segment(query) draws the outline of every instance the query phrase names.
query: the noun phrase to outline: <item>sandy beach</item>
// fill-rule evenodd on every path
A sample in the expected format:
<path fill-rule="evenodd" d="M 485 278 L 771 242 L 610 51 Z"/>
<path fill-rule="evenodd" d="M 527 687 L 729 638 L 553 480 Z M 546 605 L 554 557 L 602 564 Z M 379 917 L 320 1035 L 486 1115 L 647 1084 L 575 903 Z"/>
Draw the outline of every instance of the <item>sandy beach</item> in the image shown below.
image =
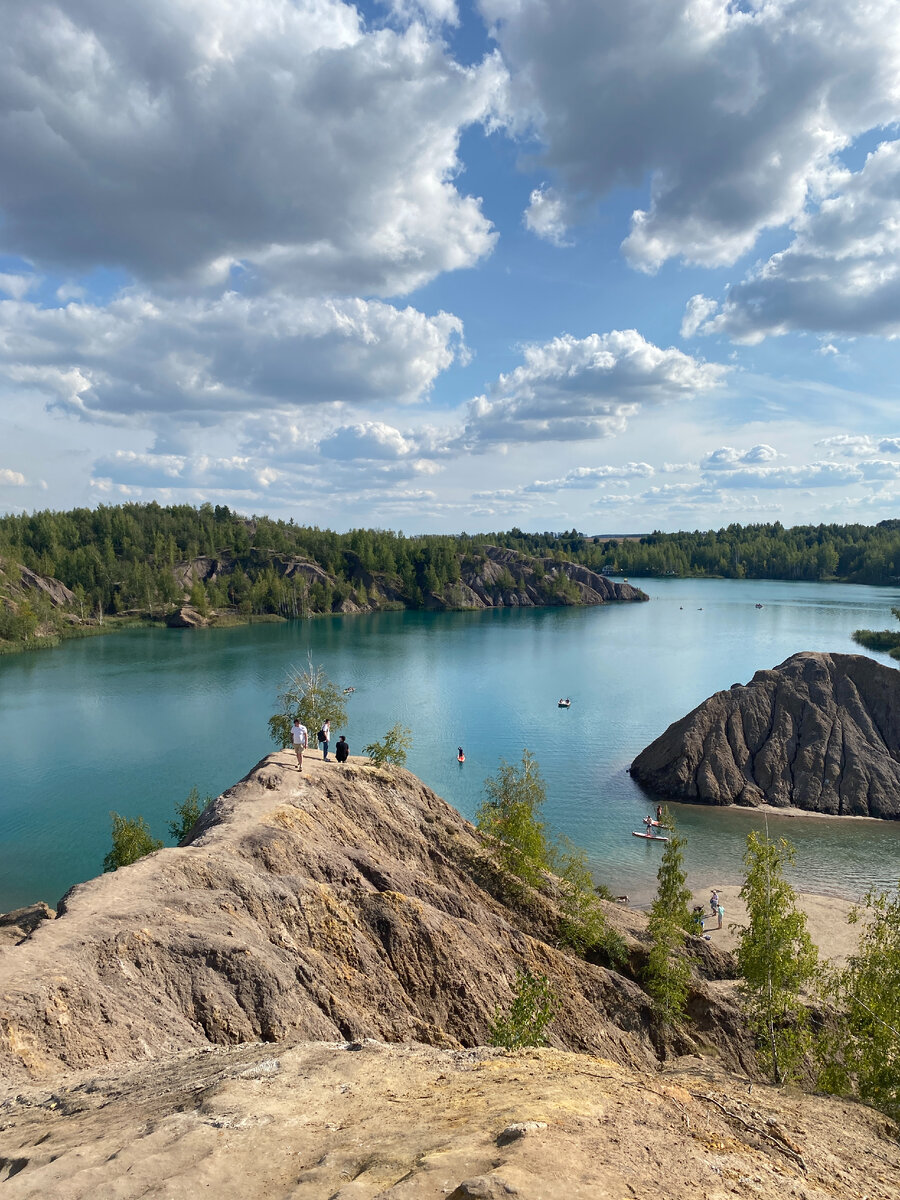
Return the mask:
<path fill-rule="evenodd" d="M 799 893 L 799 905 L 806 914 L 809 933 L 818 948 L 820 957 L 841 964 L 856 948 L 861 926 L 848 924 L 847 916 L 853 905 L 850 901 L 837 897 L 805 893 Z M 724 885 L 717 888 L 725 912 L 722 930 L 718 929 L 716 919 L 711 916 L 709 903 L 711 886 L 694 892 L 693 904 L 703 904 L 705 930 L 713 943 L 724 949 L 735 949 L 738 940 L 737 933 L 728 928 L 733 924 L 744 927 L 747 922 L 746 909 L 739 896 L 740 887 L 736 885 Z"/>

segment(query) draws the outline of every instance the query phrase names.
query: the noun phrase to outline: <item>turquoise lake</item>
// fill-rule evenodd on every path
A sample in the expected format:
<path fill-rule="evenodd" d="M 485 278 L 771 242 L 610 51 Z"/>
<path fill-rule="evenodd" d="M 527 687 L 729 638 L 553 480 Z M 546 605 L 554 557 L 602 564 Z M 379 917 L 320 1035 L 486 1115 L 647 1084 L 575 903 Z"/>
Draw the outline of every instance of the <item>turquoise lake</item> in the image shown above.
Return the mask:
<path fill-rule="evenodd" d="M 548 786 L 545 817 L 553 828 L 586 849 L 596 878 L 639 902 L 652 894 L 660 848 L 630 836 L 651 805 L 625 771 L 636 752 L 705 697 L 803 650 L 859 652 L 849 636 L 854 628 L 889 626 L 900 591 L 847 585 L 703 580 L 631 580 L 650 594 L 651 603 L 618 606 L 437 614 L 403 612 L 205 631 L 135 630 L 0 660 L 0 912 L 41 898 L 53 905 L 70 885 L 98 873 L 110 844 L 110 811 L 144 816 L 157 836 L 164 837 L 175 806 L 196 783 L 202 795 L 222 792 L 272 749 L 265 726 L 286 669 L 312 655 L 341 686 L 354 685 L 346 733 L 354 754 L 398 720 L 414 731 L 408 766 L 467 817 L 475 814 L 484 781 L 502 758 L 517 760 L 526 745 L 536 756 Z M 888 887 L 900 880 L 900 823 L 769 816 L 770 832 L 789 836 L 798 850 L 794 883 L 808 890 L 856 896 L 870 886 Z M 739 881 L 745 834 L 763 823 L 759 813 L 674 805 L 697 887 Z M 570 710 L 557 709 L 557 699 L 571 696 Z M 456 763 L 458 744 L 465 747 L 466 765 Z"/>

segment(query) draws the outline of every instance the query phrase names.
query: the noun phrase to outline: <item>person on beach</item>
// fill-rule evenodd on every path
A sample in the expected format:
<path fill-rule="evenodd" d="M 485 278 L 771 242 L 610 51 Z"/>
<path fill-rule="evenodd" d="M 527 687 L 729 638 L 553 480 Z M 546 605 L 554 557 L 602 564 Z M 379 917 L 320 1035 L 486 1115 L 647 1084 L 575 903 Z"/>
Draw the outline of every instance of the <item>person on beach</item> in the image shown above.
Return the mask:
<path fill-rule="evenodd" d="M 301 722 L 299 716 L 296 716 L 291 731 L 291 736 L 298 763 L 298 771 L 302 771 L 302 756 L 303 750 L 308 746 L 308 730 Z"/>
<path fill-rule="evenodd" d="M 717 890 L 714 889 L 711 894 L 710 901 L 710 908 L 713 916 L 717 916 L 719 905 L 719 898 Z"/>
<path fill-rule="evenodd" d="M 692 932 L 698 936 L 703 934 L 704 930 L 703 910 L 701 905 L 697 905 L 693 907 L 691 916 Z"/>
<path fill-rule="evenodd" d="M 723 929 L 724 914 L 725 912 L 723 904 L 719 904 L 717 907 L 717 929 Z"/>
<path fill-rule="evenodd" d="M 335 752 L 336 761 L 341 764 L 345 763 L 349 755 L 349 746 L 344 735 L 340 735 L 339 739 L 336 745 Z"/>
<path fill-rule="evenodd" d="M 330 736 L 330 720 L 326 718 L 318 735 L 318 740 L 322 747 L 324 761 L 328 761 L 328 756 Z"/>

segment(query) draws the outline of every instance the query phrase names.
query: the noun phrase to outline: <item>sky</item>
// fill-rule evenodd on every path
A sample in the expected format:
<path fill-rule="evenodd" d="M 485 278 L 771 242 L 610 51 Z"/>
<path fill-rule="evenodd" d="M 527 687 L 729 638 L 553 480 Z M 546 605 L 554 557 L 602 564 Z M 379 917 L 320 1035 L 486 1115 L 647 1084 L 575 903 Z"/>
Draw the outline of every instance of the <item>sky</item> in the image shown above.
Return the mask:
<path fill-rule="evenodd" d="M 864 522 L 896 517 L 900 508 L 900 5 L 897 0 L 396 0 L 354 6 L 334 0 L 159 0 L 116 5 L 104 0 L 0 0 L 0 512 L 132 502 L 211 503 L 340 530 L 363 526 L 417 533 L 520 529 L 620 533 L 717 527 L 734 522 Z"/>

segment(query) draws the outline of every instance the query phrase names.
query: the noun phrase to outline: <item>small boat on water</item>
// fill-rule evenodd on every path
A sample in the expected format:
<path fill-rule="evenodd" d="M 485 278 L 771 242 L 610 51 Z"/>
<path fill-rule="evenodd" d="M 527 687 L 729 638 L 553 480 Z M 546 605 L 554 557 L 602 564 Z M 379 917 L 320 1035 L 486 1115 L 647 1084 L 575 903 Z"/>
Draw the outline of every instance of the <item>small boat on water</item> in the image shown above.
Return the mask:
<path fill-rule="evenodd" d="M 764 605 L 762 603 L 758 602 L 754 605 L 756 609 L 763 609 Z"/>
<path fill-rule="evenodd" d="M 569 708 L 571 705 L 571 700 L 568 698 L 561 698 L 558 702 L 558 708 Z"/>
<path fill-rule="evenodd" d="M 646 840 L 657 840 L 663 842 L 669 842 L 669 837 L 651 832 L 632 831 L 632 836 Z"/>
<path fill-rule="evenodd" d="M 355 687 L 350 686 L 343 689 L 343 694 L 347 695 L 351 694 L 355 692 Z"/>

